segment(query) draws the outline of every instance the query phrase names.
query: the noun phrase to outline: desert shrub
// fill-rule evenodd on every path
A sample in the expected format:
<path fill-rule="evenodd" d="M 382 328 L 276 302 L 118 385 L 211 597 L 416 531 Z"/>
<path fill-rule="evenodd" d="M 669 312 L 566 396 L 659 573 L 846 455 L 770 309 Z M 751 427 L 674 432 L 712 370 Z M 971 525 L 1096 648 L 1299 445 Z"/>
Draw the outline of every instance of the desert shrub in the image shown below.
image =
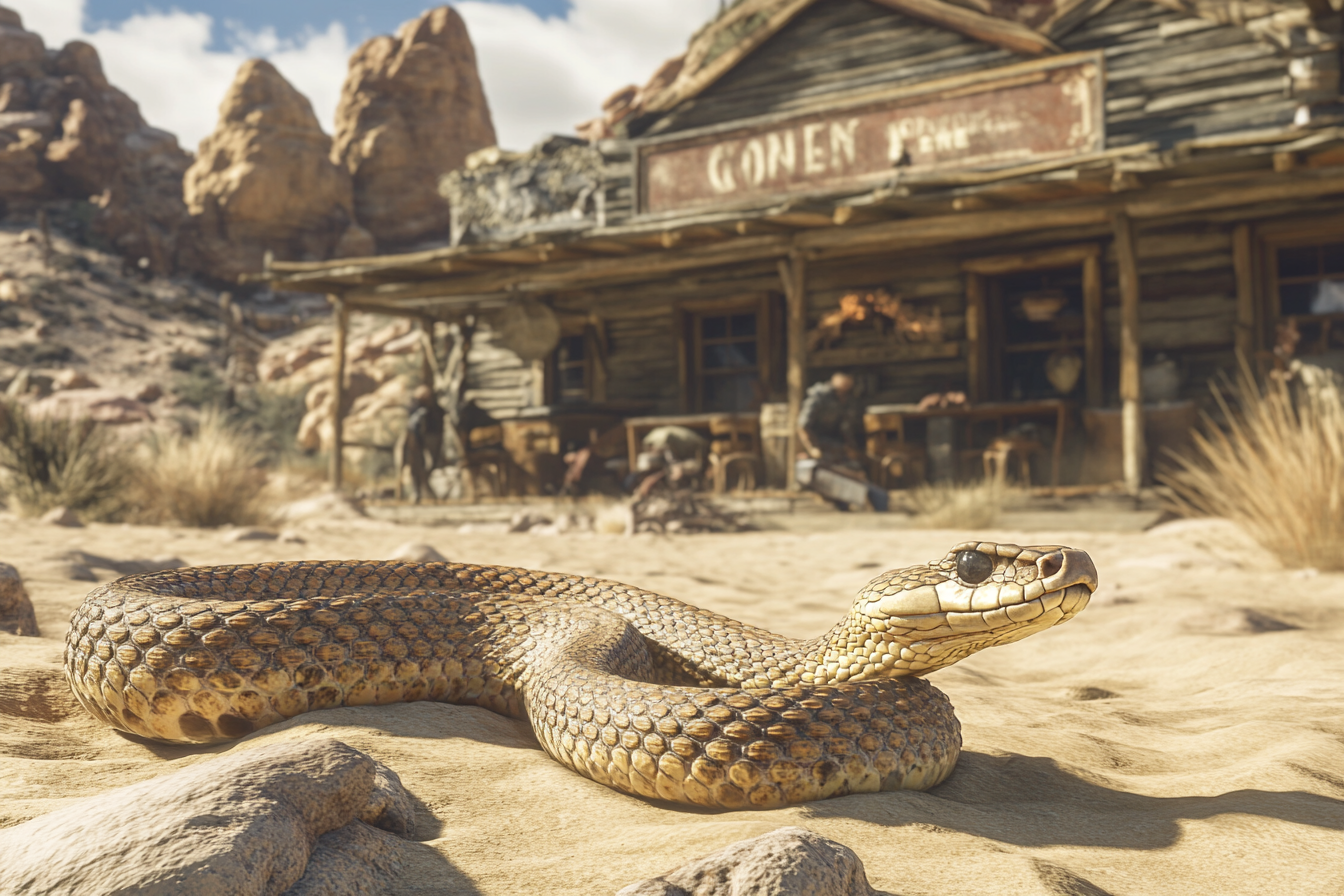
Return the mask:
<path fill-rule="evenodd" d="M 306 412 L 305 389 L 281 388 L 259 386 L 255 388 L 239 391 L 233 414 L 239 425 L 256 434 L 259 446 L 271 461 L 286 461 L 301 453 L 297 443 L 299 427 Z"/>
<path fill-rule="evenodd" d="M 202 409 L 222 405 L 227 398 L 228 389 L 209 359 L 183 353 L 176 353 L 170 357 L 170 365 L 175 372 L 168 389 L 185 404 Z"/>
<path fill-rule="evenodd" d="M 992 483 L 982 482 L 968 485 L 940 484 L 921 485 L 910 492 L 907 501 L 914 514 L 912 521 L 917 527 L 935 529 L 975 529 L 991 526 L 998 521 L 1003 505 L 1002 490 Z"/>
<path fill-rule="evenodd" d="M 115 435 L 87 418 L 33 417 L 18 403 L 0 404 L 0 478 L 9 503 L 25 515 L 38 515 L 63 504 L 88 519 L 103 520 L 117 518 L 126 509 L 126 492 L 136 473 L 132 450 Z"/>
<path fill-rule="evenodd" d="M 1261 386 L 1245 367 L 1237 381 L 1212 384 L 1215 402 L 1222 413 L 1222 424 L 1207 417 L 1193 437 L 1192 451 L 1168 459 L 1169 466 L 1156 477 L 1171 489 L 1170 505 L 1186 516 L 1219 516 L 1235 521 L 1287 566 L 1344 569 L 1344 408 L 1339 377 L 1317 368 L 1299 365 L 1295 382 L 1276 377 Z"/>
<path fill-rule="evenodd" d="M 173 521 L 184 525 L 204 527 L 254 524 L 264 516 L 261 494 L 266 478 L 262 465 L 265 459 L 256 437 L 230 421 L 217 409 L 207 409 L 202 414 L 194 432 L 154 436 L 145 446 L 146 454 L 138 495 L 139 516 L 146 522 Z"/>

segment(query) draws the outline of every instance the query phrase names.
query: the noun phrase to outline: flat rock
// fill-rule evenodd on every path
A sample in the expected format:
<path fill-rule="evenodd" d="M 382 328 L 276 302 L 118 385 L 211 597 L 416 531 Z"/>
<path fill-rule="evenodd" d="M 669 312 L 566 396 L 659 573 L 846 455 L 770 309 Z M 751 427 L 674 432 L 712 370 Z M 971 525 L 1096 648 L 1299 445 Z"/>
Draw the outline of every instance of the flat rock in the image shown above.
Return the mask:
<path fill-rule="evenodd" d="M 0 631 L 15 635 L 39 637 L 40 633 L 32 603 L 16 568 L 6 563 L 0 563 Z"/>
<path fill-rule="evenodd" d="M 382 823 L 402 835 L 409 827 L 410 799 L 395 775 L 361 752 L 333 739 L 281 742 L 239 751 L 167 775 L 109 791 L 0 832 L 0 892 L 107 894 L 132 892 L 149 896 L 189 893 L 199 896 L 257 896 L 286 893 L 371 894 L 387 890 L 400 866 L 398 839 L 365 823 Z"/>
<path fill-rule="evenodd" d="M 237 528 L 223 534 L 222 539 L 227 542 L 256 541 L 271 541 L 279 539 L 279 532 L 257 528 Z"/>
<path fill-rule="evenodd" d="M 278 520 L 291 521 L 315 518 L 335 520 L 364 519 L 365 515 L 358 501 L 348 496 L 335 492 L 325 492 L 317 496 L 292 502 L 279 508 L 274 515 Z"/>
<path fill-rule="evenodd" d="M 635 883 L 620 890 L 616 896 L 745 896 L 759 894 L 774 896 L 880 896 L 869 884 L 861 861 L 853 851 L 841 844 L 800 827 L 784 827 L 772 832 L 736 843 L 660 876 Z"/>
<path fill-rule="evenodd" d="M 447 562 L 447 558 L 431 545 L 417 542 L 409 542 L 400 546 L 392 552 L 388 559 L 422 563 L 427 562 Z"/>
<path fill-rule="evenodd" d="M 75 512 L 64 506 L 57 506 L 40 517 L 41 522 L 53 525 L 68 527 L 80 527 L 84 525 Z"/>

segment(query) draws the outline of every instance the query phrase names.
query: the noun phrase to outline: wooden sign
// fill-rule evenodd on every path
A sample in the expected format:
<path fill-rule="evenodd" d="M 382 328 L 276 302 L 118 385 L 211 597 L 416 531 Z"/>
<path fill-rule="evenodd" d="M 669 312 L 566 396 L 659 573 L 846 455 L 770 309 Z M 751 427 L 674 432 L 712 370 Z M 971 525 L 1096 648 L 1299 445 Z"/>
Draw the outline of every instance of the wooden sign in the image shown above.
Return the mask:
<path fill-rule="evenodd" d="M 1077 54 L 983 72 L 913 88 L 865 104 L 818 113 L 746 123 L 641 143 L 638 151 L 641 213 L 659 213 L 754 204 L 798 194 L 858 192 L 898 179 L 900 171 L 987 169 L 1072 156 L 1104 149 L 1103 75 L 1098 55 Z"/>

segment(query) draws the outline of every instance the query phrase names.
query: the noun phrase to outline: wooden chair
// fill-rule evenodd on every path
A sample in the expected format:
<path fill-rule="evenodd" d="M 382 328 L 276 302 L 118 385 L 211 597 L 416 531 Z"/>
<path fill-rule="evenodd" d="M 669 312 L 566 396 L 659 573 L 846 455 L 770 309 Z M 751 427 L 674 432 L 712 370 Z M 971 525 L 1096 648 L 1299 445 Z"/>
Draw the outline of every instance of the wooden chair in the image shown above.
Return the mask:
<path fill-rule="evenodd" d="M 739 488 L 755 490 L 757 481 L 757 471 L 761 464 L 761 447 L 759 421 L 753 418 L 715 417 L 709 423 L 711 438 L 709 461 L 714 493 L 721 494 L 726 493 L 730 470 L 736 465 L 740 470 L 737 481 Z"/>
<path fill-rule="evenodd" d="M 1031 486 L 1031 457 L 1043 451 L 1044 447 L 1037 437 L 1026 435 L 1010 435 L 996 437 L 982 453 L 985 481 L 1001 486 L 1006 484 L 1007 467 L 1011 455 L 1016 454 L 1019 462 L 1019 474 L 1023 485 L 1027 487 Z"/>
<path fill-rule="evenodd" d="M 472 502 L 479 500 L 480 493 L 479 483 L 487 483 L 491 496 L 502 497 L 512 493 L 515 465 L 511 456 L 502 444 L 502 429 L 497 425 L 473 428 L 460 441 L 463 447 L 464 455 L 461 460 L 464 490 Z"/>
<path fill-rule="evenodd" d="M 866 452 L 872 465 L 874 481 L 882 488 L 889 488 L 892 481 L 902 482 L 911 473 L 914 484 L 924 480 L 927 463 L 927 453 L 924 446 L 905 442 L 904 415 L 897 413 L 864 414 L 864 426 L 866 434 Z"/>

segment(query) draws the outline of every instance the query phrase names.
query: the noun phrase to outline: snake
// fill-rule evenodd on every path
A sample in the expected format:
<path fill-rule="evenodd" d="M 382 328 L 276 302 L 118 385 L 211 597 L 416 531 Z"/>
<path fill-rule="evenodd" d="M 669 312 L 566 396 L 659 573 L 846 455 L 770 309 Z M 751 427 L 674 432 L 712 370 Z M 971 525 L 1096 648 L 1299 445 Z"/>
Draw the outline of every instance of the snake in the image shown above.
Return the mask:
<path fill-rule="evenodd" d="M 529 723 L 540 745 L 555 760 L 593 781 L 637 797 L 725 809 L 769 808 L 855 793 L 929 789 L 949 777 L 961 751 L 961 728 L 948 698 L 923 677 L 988 646 L 1007 644 L 1070 619 L 1085 607 L 1097 586 L 1096 568 L 1087 553 L 1072 548 L 966 542 L 934 562 L 879 574 L 859 592 L 846 616 L 820 638 L 792 639 L 655 593 L 599 578 L 457 562 L 303 561 L 173 569 L 128 576 L 94 589 L 72 615 L 62 664 L 74 696 L 93 716 L 119 731 L 166 743 L 206 744 L 236 739 L 307 712 L 344 706 L 430 701 L 479 706 Z"/>

